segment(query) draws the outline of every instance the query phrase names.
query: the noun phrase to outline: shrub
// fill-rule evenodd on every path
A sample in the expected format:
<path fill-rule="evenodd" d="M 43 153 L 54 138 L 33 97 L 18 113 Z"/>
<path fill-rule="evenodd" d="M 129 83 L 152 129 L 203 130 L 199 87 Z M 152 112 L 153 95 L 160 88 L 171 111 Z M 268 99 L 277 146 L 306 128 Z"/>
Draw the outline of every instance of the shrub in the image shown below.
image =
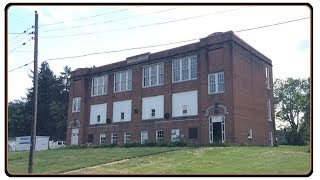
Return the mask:
<path fill-rule="evenodd" d="M 65 147 L 59 148 L 62 149 L 82 149 L 86 148 L 86 145 L 66 145 Z"/>

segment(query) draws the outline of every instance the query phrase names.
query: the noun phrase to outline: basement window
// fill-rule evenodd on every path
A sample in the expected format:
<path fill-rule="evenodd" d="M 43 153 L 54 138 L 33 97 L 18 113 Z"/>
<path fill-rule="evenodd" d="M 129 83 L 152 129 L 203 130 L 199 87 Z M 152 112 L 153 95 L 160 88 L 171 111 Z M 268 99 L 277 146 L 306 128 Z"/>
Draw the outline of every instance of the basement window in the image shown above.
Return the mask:
<path fill-rule="evenodd" d="M 248 131 L 248 139 L 252 139 L 252 129 L 249 128 Z"/>

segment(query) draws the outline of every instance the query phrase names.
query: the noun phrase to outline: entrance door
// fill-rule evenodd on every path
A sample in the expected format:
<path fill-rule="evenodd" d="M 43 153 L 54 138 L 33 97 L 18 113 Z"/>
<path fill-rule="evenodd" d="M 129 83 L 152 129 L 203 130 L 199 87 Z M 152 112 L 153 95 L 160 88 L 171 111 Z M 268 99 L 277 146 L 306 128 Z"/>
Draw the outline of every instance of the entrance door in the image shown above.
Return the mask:
<path fill-rule="evenodd" d="M 141 131 L 141 144 L 143 144 L 147 142 L 148 140 L 148 131 Z"/>
<path fill-rule="evenodd" d="M 210 117 L 209 118 L 209 143 L 224 143 L 225 137 L 225 125 L 224 116 L 212 116 Z"/>
<path fill-rule="evenodd" d="M 73 130 L 72 128 L 71 139 L 71 144 L 74 145 L 78 145 L 78 137 L 79 129 L 78 128 L 74 128 Z"/>

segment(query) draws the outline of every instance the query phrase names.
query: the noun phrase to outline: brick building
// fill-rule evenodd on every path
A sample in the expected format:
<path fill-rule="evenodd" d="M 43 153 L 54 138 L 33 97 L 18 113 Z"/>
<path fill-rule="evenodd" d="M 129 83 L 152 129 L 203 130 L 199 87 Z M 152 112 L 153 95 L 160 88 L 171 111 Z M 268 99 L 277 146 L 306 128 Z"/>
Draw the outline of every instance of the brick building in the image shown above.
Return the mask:
<path fill-rule="evenodd" d="M 71 73 L 71 86 L 69 98 L 67 137 L 67 144 L 85 144 L 143 142 L 147 141 L 168 142 L 182 141 L 195 144 L 207 144 L 216 142 L 247 143 L 245 144 L 272 146 L 274 142 L 274 122 L 273 99 L 272 64 L 270 60 L 239 38 L 230 30 L 224 33 L 214 33 L 202 39 L 198 42 L 155 53 L 147 53 L 127 58 L 123 61 L 99 67 L 77 69 Z"/>

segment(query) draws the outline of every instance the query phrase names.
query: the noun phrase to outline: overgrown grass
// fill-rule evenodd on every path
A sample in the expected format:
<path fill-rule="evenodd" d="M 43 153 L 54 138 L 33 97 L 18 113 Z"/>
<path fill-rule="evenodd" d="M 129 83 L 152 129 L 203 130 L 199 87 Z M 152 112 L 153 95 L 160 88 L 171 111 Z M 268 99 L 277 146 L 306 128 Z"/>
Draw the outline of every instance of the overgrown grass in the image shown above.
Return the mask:
<path fill-rule="evenodd" d="M 34 165 L 33 172 L 37 174 L 54 174 L 86 167 L 88 167 L 114 161 L 128 158 L 147 155 L 156 153 L 169 151 L 179 149 L 172 147 L 152 147 L 154 148 L 146 147 L 142 148 L 138 147 L 128 148 L 81 148 L 73 147 L 77 149 L 64 149 L 50 150 L 34 152 Z M 9 152 L 8 157 L 8 172 L 13 175 L 16 174 L 26 174 L 28 167 L 28 159 L 29 151 L 23 152 Z"/>
<path fill-rule="evenodd" d="M 221 174 L 226 175 L 233 174 L 262 175 L 301 174 L 307 174 L 310 170 L 310 154 L 307 146 L 282 146 L 274 148 L 268 147 L 202 147 L 191 149 L 186 149 L 179 151 L 154 155 L 125 161 L 109 165 L 108 164 L 95 167 L 89 170 L 83 169 L 80 171 L 72 172 L 78 174 L 185 174 L 205 174 L 216 175 Z"/>

